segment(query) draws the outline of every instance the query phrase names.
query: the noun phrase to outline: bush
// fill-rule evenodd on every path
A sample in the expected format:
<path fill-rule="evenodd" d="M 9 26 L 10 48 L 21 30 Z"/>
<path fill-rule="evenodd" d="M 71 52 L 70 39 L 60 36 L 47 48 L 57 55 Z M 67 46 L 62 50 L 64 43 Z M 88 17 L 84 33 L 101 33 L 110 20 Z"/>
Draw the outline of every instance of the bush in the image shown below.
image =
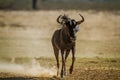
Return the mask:
<path fill-rule="evenodd" d="M 0 0 L 0 9 L 7 8 L 9 8 L 13 6 L 15 0 Z"/>

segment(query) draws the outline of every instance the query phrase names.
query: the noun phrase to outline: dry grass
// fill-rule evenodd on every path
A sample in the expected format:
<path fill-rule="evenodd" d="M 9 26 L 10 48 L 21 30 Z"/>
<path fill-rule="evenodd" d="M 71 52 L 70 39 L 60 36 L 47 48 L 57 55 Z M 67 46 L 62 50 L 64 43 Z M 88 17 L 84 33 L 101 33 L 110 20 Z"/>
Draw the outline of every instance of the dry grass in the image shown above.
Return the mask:
<path fill-rule="evenodd" d="M 117 12 L 98 12 L 89 10 L 89 11 L 70 10 L 66 11 L 61 10 L 59 11 L 0 11 L 0 44 L 1 42 L 0 49 L 1 47 L 0 54 L 2 56 L 14 56 L 23 56 L 22 54 L 24 54 L 24 56 L 29 56 L 29 57 L 36 56 L 50 56 L 48 55 L 54 56 L 53 53 L 50 39 L 54 31 L 60 27 L 56 22 L 56 18 L 61 14 L 67 14 L 72 18 L 79 20 L 80 18 L 78 14 L 80 13 L 85 17 L 85 21 L 82 25 L 81 23 L 81 29 L 79 33 L 78 31 L 77 38 L 77 52 L 76 56 L 83 57 L 94 57 L 98 56 L 105 57 L 118 57 L 119 55 L 120 49 L 120 43 L 119 38 L 120 40 L 120 34 L 119 29 L 120 31 L 120 25 L 119 21 L 120 19 L 120 15 L 118 15 L 119 11 Z"/>

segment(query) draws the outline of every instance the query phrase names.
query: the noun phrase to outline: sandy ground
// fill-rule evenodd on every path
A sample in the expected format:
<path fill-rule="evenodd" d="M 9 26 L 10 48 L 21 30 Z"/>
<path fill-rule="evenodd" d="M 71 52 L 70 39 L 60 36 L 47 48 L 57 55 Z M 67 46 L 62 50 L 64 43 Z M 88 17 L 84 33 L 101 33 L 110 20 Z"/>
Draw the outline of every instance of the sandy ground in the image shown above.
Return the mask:
<path fill-rule="evenodd" d="M 25 68 L 27 67 L 22 68 L 22 69 L 18 67 L 14 64 L 12 67 L 9 63 L 8 66 L 10 66 L 2 69 L 7 69 L 7 71 L 5 70 L 1 72 L 0 73 L 0 80 L 119 80 L 120 78 L 120 66 L 119 68 L 120 63 L 120 59 L 112 58 L 86 58 L 80 59 L 82 58 L 77 58 L 77 59 L 74 66 L 75 66 L 74 69 L 73 74 L 69 74 L 69 67 L 71 64 L 71 60 L 69 57 L 66 64 L 67 68 L 67 76 L 64 78 L 63 79 L 59 77 L 56 77 L 56 67 L 55 70 L 52 70 L 51 67 L 56 65 L 56 63 L 54 59 L 50 58 L 49 59 L 47 58 L 40 58 L 36 60 L 40 63 L 42 64 L 38 66 L 39 65 L 34 64 L 34 66 L 33 67 L 29 67 Z M 25 66 L 29 66 L 33 65 L 29 63 L 29 65 L 28 64 L 28 60 L 26 64 L 24 60 L 24 62 Z M 49 75 L 51 74 L 47 72 L 52 72 L 55 74 Z M 22 65 L 22 64 L 18 66 L 24 67 Z M 49 65 L 49 68 L 46 68 L 46 66 L 48 67 Z M 0 68 L 1 70 L 1 65 Z M 22 59 L 21 61 L 23 61 Z M 16 64 L 18 64 L 17 62 Z M 36 71 L 37 69 L 37 73 Z M 26 70 L 23 70 L 24 69 Z"/>
<path fill-rule="evenodd" d="M 61 79 L 64 80 L 120 80 L 120 70 L 111 70 L 97 69 L 93 70 L 89 69 L 88 70 L 84 69 L 75 69 L 74 73 L 70 75 L 68 75 L 65 79 Z M 14 75 L 16 74 L 4 73 L 0 73 L 0 77 L 2 77 L 0 79 L 7 80 L 61 80 L 60 78 L 54 77 L 45 77 L 47 78 L 43 77 L 29 77 L 25 76 L 27 77 L 22 76 Z"/>

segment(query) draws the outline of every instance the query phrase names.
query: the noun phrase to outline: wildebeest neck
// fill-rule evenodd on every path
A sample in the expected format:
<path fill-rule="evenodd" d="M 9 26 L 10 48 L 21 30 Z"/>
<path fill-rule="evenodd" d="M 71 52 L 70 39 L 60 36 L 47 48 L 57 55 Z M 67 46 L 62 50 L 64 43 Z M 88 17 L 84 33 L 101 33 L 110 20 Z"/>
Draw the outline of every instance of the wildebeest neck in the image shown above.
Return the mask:
<path fill-rule="evenodd" d="M 76 38 L 77 37 L 72 37 L 69 32 L 69 29 L 67 27 L 63 27 L 61 30 L 61 33 L 64 43 L 68 44 L 71 43 L 75 42 Z"/>

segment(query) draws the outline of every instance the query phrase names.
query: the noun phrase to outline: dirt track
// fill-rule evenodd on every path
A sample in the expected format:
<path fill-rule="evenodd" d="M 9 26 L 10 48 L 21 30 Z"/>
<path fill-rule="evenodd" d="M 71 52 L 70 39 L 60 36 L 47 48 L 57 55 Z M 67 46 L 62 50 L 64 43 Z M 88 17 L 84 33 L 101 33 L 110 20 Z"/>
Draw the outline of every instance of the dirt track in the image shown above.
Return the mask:
<path fill-rule="evenodd" d="M 46 77 L 48 78 L 42 77 L 32 77 L 24 76 L 20 76 L 13 74 L 4 73 L 0 73 L 0 78 L 1 76 L 0 80 L 120 80 L 120 70 L 116 70 L 112 69 L 109 70 L 105 69 L 106 70 L 102 69 L 96 69 L 94 70 L 86 68 L 87 69 L 83 69 L 77 68 L 79 69 L 75 69 L 75 72 L 74 70 L 73 75 L 70 75 L 70 74 L 64 79 L 62 79 L 54 77 Z"/>
<path fill-rule="evenodd" d="M 70 79 L 73 80 L 120 80 L 120 70 L 105 70 L 101 69 L 91 70 L 87 69 L 89 70 L 81 70 L 83 69 L 79 70 L 81 69 L 76 69 L 74 73 L 73 74 L 75 75 L 71 75 Z M 66 79 L 69 80 L 69 78 Z"/>

